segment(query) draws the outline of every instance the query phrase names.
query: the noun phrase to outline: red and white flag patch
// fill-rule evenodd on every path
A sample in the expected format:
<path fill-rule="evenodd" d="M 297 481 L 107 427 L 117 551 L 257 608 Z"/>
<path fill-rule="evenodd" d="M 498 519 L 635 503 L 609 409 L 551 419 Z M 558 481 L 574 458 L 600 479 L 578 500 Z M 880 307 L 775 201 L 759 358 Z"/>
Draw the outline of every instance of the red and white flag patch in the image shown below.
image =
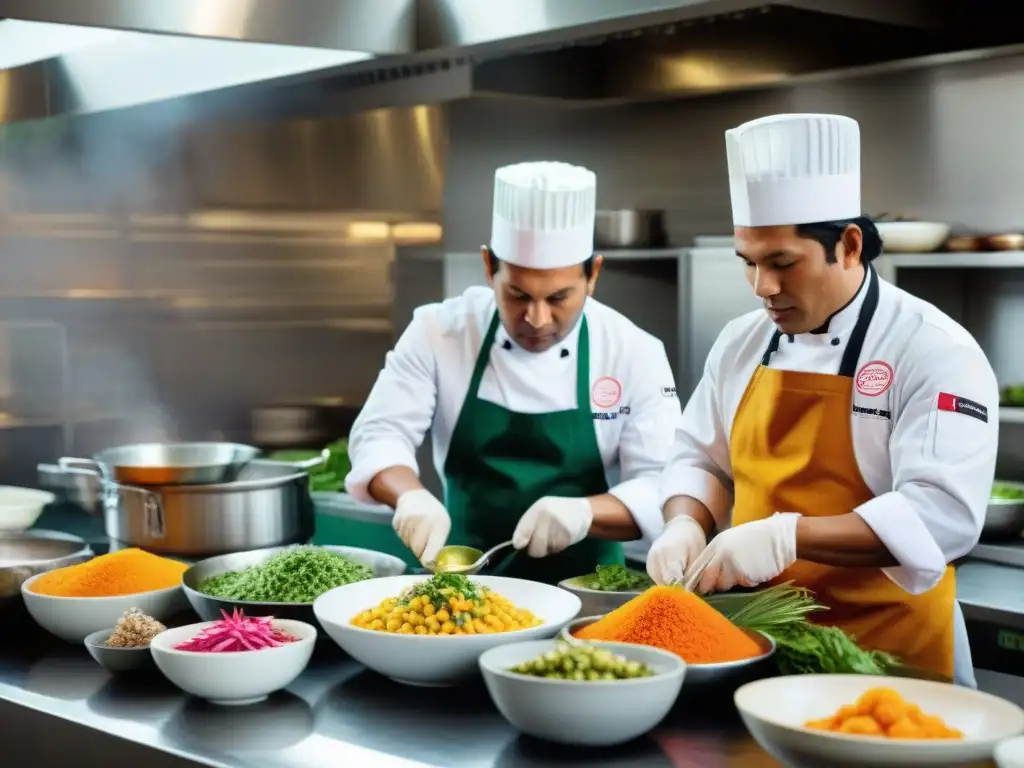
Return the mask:
<path fill-rule="evenodd" d="M 947 393 L 940 393 L 938 396 L 938 410 L 943 411 L 967 415 L 986 423 L 988 422 L 988 410 L 986 406 L 971 400 Z"/>

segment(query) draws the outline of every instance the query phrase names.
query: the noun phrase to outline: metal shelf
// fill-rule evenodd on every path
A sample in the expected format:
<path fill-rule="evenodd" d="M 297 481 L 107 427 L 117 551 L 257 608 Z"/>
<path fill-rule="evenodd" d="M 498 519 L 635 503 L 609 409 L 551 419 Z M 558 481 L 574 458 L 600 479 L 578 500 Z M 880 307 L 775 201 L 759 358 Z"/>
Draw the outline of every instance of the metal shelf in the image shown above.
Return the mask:
<path fill-rule="evenodd" d="M 887 254 L 883 257 L 891 267 L 909 268 L 1024 268 L 1024 251 L 995 251 L 993 252 L 964 252 L 910 253 Z"/>
<path fill-rule="evenodd" d="M 1000 407 L 999 413 L 1000 415 L 1000 422 L 1005 423 L 1024 424 L 1024 407 Z"/>

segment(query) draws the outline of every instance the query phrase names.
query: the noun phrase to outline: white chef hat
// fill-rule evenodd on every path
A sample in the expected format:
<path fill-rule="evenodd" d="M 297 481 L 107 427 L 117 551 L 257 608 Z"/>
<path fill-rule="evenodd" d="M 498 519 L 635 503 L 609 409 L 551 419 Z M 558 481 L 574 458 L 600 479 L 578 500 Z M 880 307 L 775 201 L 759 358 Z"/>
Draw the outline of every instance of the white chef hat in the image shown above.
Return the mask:
<path fill-rule="evenodd" d="M 849 117 L 823 114 L 784 114 L 760 118 L 725 132 L 734 226 L 749 227 L 800 224 L 848 219 L 862 215 L 860 196 L 860 140 L 858 123 Z"/>
<path fill-rule="evenodd" d="M 596 200 L 596 178 L 593 172 L 585 168 L 559 162 L 527 162 L 499 168 L 495 174 L 492 227 L 490 248 L 499 259 L 518 266 L 537 269 L 558 269 L 582 263 L 593 255 Z"/>

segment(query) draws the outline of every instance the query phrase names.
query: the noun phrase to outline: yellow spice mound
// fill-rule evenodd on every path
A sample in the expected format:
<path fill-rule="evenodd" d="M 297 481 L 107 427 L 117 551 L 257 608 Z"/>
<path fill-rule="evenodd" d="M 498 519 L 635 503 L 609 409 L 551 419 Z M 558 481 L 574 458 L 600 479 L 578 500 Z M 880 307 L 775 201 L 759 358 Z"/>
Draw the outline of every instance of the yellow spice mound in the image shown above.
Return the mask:
<path fill-rule="evenodd" d="M 855 704 L 843 706 L 833 716 L 806 722 L 805 727 L 850 735 L 857 735 L 896 739 L 924 739 L 929 740 L 952 739 L 963 739 L 963 733 L 950 727 L 939 717 L 926 714 L 916 705 L 905 701 L 897 691 L 884 687 L 874 687 L 862 694 Z"/>
<path fill-rule="evenodd" d="M 139 549 L 132 548 L 100 556 L 86 562 L 48 572 L 38 578 L 29 588 L 33 593 L 58 597 L 102 597 L 124 595 L 153 591 L 178 586 L 188 565 L 155 555 Z"/>

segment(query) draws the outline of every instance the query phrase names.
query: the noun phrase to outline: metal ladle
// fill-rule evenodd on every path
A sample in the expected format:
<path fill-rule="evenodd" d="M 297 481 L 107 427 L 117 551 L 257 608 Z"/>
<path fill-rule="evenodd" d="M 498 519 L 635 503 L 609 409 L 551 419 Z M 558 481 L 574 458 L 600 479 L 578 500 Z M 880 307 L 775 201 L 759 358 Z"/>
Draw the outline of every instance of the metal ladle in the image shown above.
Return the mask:
<path fill-rule="evenodd" d="M 455 573 L 467 575 L 477 574 L 491 559 L 497 552 L 512 546 L 512 541 L 510 540 L 497 545 L 485 552 L 472 547 L 459 545 L 451 545 L 443 547 L 439 552 L 435 560 L 424 564 L 427 570 L 434 573 Z"/>

